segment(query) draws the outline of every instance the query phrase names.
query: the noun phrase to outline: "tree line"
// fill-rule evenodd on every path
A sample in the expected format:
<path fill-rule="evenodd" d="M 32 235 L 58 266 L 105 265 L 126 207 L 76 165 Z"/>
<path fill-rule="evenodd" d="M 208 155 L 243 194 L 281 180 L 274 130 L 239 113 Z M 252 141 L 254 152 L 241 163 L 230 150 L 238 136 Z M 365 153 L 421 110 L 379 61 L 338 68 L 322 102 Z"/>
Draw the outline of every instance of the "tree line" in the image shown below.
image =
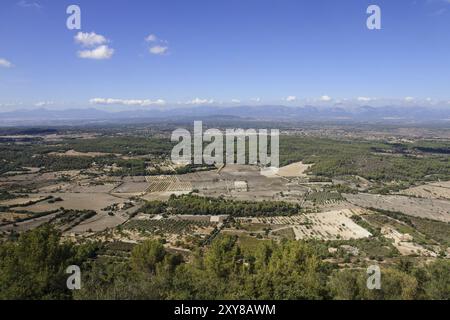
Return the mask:
<path fill-rule="evenodd" d="M 151 201 L 146 203 L 141 210 L 145 213 L 150 214 L 203 215 L 225 215 L 245 217 L 248 216 L 281 216 L 298 214 L 300 210 L 299 204 L 274 201 L 262 201 L 258 202 L 244 201 L 237 201 L 220 198 L 212 198 L 199 196 L 191 194 L 178 196 L 172 194 L 167 202 L 157 201 Z"/>

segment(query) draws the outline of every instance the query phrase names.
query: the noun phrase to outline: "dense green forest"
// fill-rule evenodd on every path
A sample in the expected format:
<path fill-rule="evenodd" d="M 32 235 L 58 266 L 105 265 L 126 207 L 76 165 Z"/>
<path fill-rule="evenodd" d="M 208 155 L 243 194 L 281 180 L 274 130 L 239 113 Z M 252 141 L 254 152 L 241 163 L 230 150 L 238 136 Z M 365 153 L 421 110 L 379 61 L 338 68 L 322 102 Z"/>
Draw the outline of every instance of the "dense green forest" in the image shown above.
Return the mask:
<path fill-rule="evenodd" d="M 119 136 L 118 136 L 112 137 L 104 137 L 92 139 L 76 140 L 67 140 L 66 143 L 67 148 L 75 150 L 79 152 L 97 152 L 117 154 L 138 156 L 136 155 L 146 155 L 150 154 L 160 156 L 165 156 L 170 155 L 170 153 L 174 144 L 167 139 L 152 137 Z"/>
<path fill-rule="evenodd" d="M 397 266 L 382 268 L 380 290 L 368 290 L 366 284 L 367 275 L 364 269 L 339 269 L 324 261 L 325 253 L 315 242 L 289 241 L 262 243 L 253 251 L 244 253 L 233 236 L 218 237 L 205 251 L 197 250 L 191 259 L 187 260 L 178 254 L 167 251 L 160 242 L 148 240 L 129 249 L 129 254 L 112 258 L 99 256 L 104 245 L 97 243 L 77 245 L 61 241 L 59 232 L 46 225 L 23 234 L 15 241 L 8 241 L 0 244 L 0 299 L 446 299 L 450 299 L 450 261 L 439 259 L 424 266 L 413 265 L 407 261 L 401 261 Z M 81 266 L 82 289 L 71 291 L 66 288 L 66 267 L 73 264 Z"/>
<path fill-rule="evenodd" d="M 352 140 L 340 141 L 333 139 L 320 139 L 307 137 L 289 136 L 281 136 L 280 141 L 280 161 L 283 165 L 298 161 L 314 164 L 308 171 L 312 174 L 331 178 L 342 175 L 358 175 L 370 180 L 389 182 L 395 180 L 410 182 L 418 180 L 450 179 L 450 159 L 445 151 L 449 149 L 449 144 L 445 142 L 420 141 L 414 144 L 394 144 L 372 141 L 368 142 Z"/>
<path fill-rule="evenodd" d="M 116 157 L 116 155 L 136 156 L 147 155 L 154 157 L 166 157 L 170 154 L 173 144 L 166 139 L 150 137 L 149 138 L 125 136 L 126 137 L 104 137 L 92 139 L 66 139 L 62 143 L 42 142 L 22 144 L 2 143 L 0 150 L 0 157 L 3 161 L 0 162 L 0 174 L 9 171 L 19 170 L 24 167 L 34 167 L 45 168 L 46 171 L 53 171 L 79 169 L 86 169 L 92 166 L 94 162 L 100 165 L 112 165 L 113 163 L 122 168 L 122 174 L 133 174 L 140 175 L 145 173 L 145 161 L 142 159 L 129 159 L 127 160 Z M 104 156 L 91 157 L 73 156 L 58 156 L 51 154 L 55 152 L 62 153 L 70 150 L 74 150 L 78 152 L 96 152 L 105 153 Z"/>

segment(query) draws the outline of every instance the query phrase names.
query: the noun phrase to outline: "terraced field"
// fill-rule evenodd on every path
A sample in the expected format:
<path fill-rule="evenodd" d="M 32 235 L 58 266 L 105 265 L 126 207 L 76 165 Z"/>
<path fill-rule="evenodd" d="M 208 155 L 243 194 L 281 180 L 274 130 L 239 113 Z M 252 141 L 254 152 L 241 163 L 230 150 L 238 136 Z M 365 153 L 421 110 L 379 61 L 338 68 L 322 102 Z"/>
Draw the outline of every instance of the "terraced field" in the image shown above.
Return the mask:
<path fill-rule="evenodd" d="M 255 224 L 265 224 L 270 226 L 272 230 L 277 231 L 292 228 L 296 240 L 305 239 L 334 240 L 342 240 L 357 239 L 369 237 L 372 234 L 354 222 L 351 218 L 354 215 L 359 215 L 361 211 L 345 209 L 318 213 L 314 213 L 285 217 L 273 217 L 243 218 L 239 219 L 243 222 L 249 222 Z"/>
<path fill-rule="evenodd" d="M 307 223 L 299 225 L 295 225 L 293 229 L 297 240 L 304 239 L 335 240 L 345 240 L 366 238 L 372 235 L 371 233 L 357 224 L 350 218 L 354 213 L 350 210 L 338 210 L 306 215 Z"/>
<path fill-rule="evenodd" d="M 147 182 L 149 183 L 149 187 L 147 188 L 147 192 L 153 193 L 154 192 L 181 192 L 185 191 L 187 192 L 192 191 L 192 184 L 187 181 L 182 181 L 176 176 L 168 176 L 162 175 L 160 176 L 150 176 L 146 177 Z"/>

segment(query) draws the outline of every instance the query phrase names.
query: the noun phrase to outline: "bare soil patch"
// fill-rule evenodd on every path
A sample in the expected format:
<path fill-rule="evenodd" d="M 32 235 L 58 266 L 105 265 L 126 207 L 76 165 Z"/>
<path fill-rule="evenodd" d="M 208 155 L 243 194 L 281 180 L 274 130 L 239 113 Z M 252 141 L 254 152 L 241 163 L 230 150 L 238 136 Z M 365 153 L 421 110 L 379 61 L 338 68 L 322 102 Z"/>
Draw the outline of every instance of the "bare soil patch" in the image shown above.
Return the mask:
<path fill-rule="evenodd" d="M 297 162 L 283 167 L 279 167 L 277 175 L 283 177 L 306 177 L 306 176 L 305 172 L 313 165 L 309 164 L 304 164 L 301 162 Z"/>

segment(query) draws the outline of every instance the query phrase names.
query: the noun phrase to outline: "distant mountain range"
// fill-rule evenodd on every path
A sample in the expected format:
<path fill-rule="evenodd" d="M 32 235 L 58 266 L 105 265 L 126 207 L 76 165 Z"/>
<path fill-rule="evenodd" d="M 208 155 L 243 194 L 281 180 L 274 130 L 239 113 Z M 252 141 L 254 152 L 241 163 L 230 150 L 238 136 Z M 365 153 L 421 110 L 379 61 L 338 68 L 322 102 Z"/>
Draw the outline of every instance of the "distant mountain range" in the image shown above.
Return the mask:
<path fill-rule="evenodd" d="M 0 113 L 0 125 L 53 124 L 63 124 L 67 122 L 109 122 L 157 120 L 169 119 L 173 120 L 184 119 L 201 120 L 205 118 L 227 119 L 234 118 L 239 118 L 255 120 L 298 121 L 335 121 L 380 123 L 385 122 L 415 123 L 434 122 L 450 123 L 450 107 L 398 107 L 394 106 L 378 107 L 363 106 L 359 107 L 318 107 L 310 106 L 298 107 L 276 106 L 246 106 L 232 107 L 200 106 L 198 107 L 168 108 L 154 108 L 143 110 L 131 110 L 116 112 L 111 112 L 93 108 L 58 110 L 41 109 L 19 110 Z"/>

